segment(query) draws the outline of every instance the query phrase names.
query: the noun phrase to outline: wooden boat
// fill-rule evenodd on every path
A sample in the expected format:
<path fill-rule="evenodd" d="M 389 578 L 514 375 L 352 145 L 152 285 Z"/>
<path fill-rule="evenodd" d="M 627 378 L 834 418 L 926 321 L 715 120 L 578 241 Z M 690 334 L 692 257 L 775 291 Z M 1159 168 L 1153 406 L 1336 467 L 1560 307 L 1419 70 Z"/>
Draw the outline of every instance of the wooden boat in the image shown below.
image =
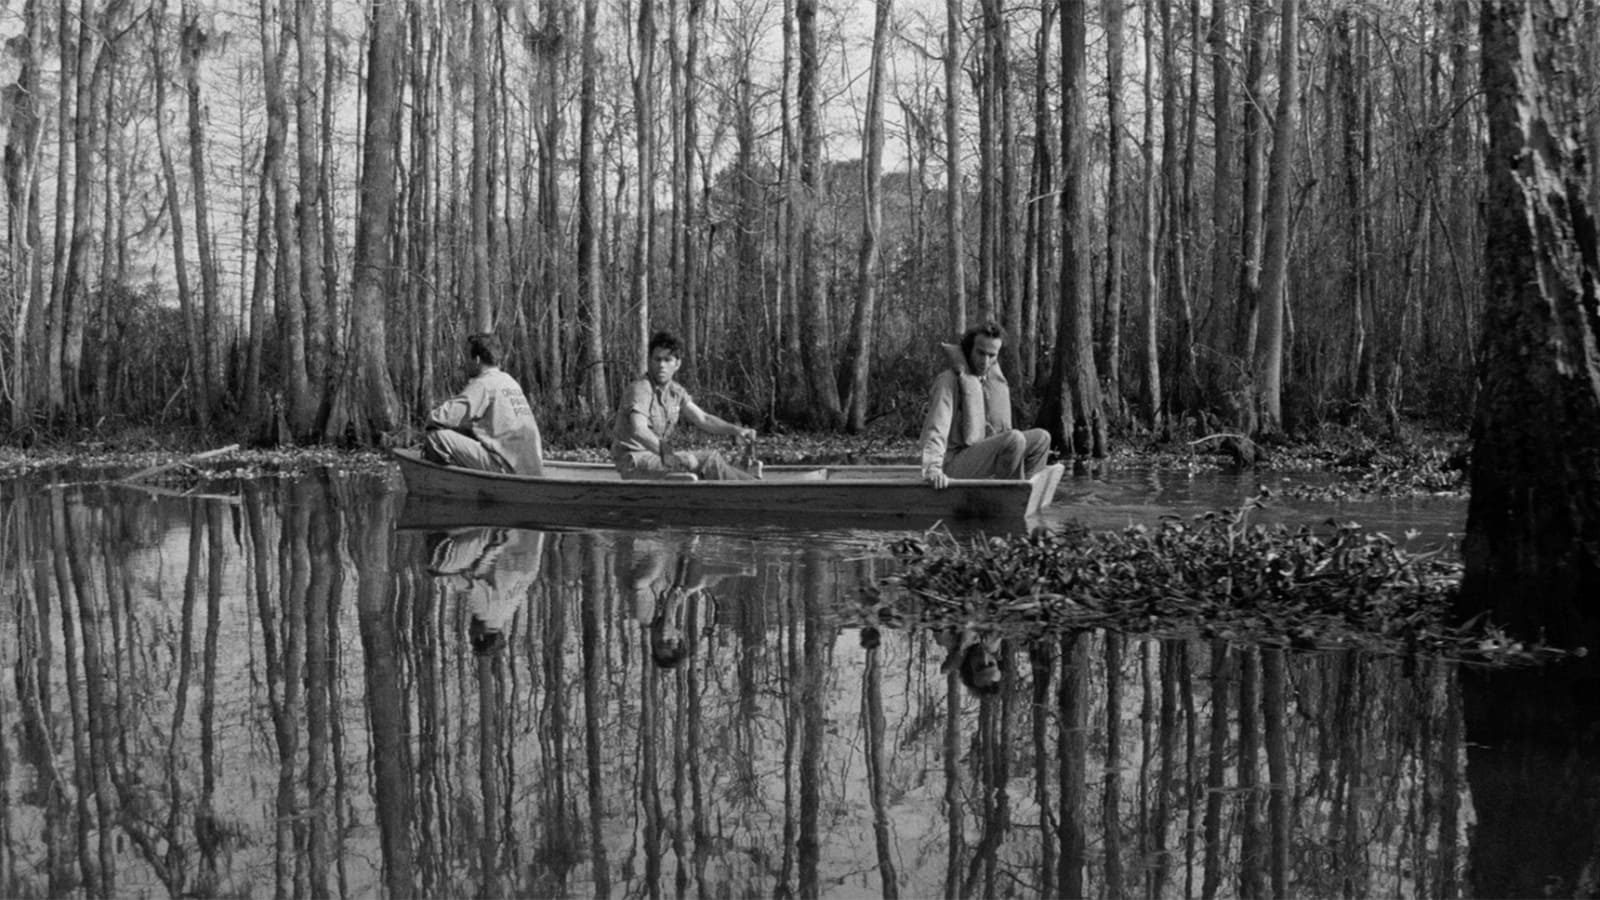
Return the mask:
<path fill-rule="evenodd" d="M 543 476 L 492 473 L 428 462 L 414 449 L 394 450 L 409 496 L 424 499 L 432 510 L 446 515 L 453 506 L 457 516 L 479 515 L 474 508 L 515 507 L 530 511 L 529 521 L 559 522 L 569 520 L 630 522 L 639 517 L 675 522 L 728 518 L 781 523 L 797 519 L 845 523 L 861 520 L 973 520 L 1020 525 L 1051 503 L 1064 467 L 1051 465 L 1028 479 L 952 479 L 947 489 L 935 490 L 924 483 L 915 465 L 767 466 L 760 481 L 645 480 L 623 479 L 610 464 L 547 461 Z"/>

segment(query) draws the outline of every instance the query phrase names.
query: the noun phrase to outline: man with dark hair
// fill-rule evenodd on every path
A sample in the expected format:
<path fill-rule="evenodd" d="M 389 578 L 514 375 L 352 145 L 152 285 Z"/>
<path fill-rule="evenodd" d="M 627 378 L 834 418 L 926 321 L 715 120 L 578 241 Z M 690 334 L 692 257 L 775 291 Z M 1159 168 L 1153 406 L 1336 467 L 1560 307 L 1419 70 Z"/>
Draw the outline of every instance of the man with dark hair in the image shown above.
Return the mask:
<path fill-rule="evenodd" d="M 935 378 L 921 438 L 922 477 L 937 490 L 947 486 L 949 478 L 996 478 L 1019 479 L 1029 477 L 1045 466 L 1050 443 L 1049 433 L 1042 429 L 1019 430 L 1012 427 L 1010 388 L 997 363 L 1005 332 L 993 322 L 967 329 L 958 345 L 942 344 L 949 363 Z"/>
<path fill-rule="evenodd" d="M 674 450 L 670 441 L 680 419 L 709 434 L 735 436 L 746 441 L 755 440 L 756 430 L 726 421 L 701 409 L 674 377 L 682 363 L 679 338 L 663 330 L 652 337 L 648 346 L 648 369 L 645 376 L 629 384 L 622 393 L 614 423 L 612 457 L 623 478 L 659 478 L 672 473 L 686 472 L 707 480 L 748 480 L 760 477 L 759 462 L 753 475 L 728 463 L 717 450 Z"/>
<path fill-rule="evenodd" d="M 462 392 L 428 413 L 423 451 L 424 457 L 435 462 L 494 472 L 543 475 L 542 441 L 534 413 L 518 381 L 498 367 L 502 355 L 499 343 L 493 334 L 479 333 L 468 336 L 465 368 L 470 378 Z"/>

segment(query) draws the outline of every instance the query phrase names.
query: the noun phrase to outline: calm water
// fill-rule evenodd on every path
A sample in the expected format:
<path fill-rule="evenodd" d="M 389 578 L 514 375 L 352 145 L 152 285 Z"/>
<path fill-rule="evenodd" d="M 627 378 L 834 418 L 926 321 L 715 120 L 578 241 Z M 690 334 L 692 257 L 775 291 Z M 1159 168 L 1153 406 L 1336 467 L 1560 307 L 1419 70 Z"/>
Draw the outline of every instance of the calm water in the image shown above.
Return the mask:
<path fill-rule="evenodd" d="M 1549 673 L 1485 681 L 1450 664 L 1088 634 L 1035 647 L 1002 647 L 1003 692 L 982 698 L 963 687 L 936 635 L 887 630 L 870 650 L 851 621 L 858 585 L 888 571 L 877 548 L 895 534 L 761 528 L 536 530 L 473 525 L 470 511 L 455 510 L 448 528 L 406 506 L 393 481 L 327 473 L 252 482 L 184 498 L 100 485 L 0 481 L 0 666 L 0 895 L 9 896 L 1062 896 L 1493 896 L 1572 892 L 1597 843 L 1593 753 L 1563 743 L 1570 721 L 1515 692 L 1530 677 L 1538 698 L 1552 694 Z M 1129 473 L 1064 483 L 1058 511 L 1106 528 L 1235 505 L 1260 487 L 1249 478 Z M 1262 520 L 1357 522 L 1447 545 L 1465 518 L 1461 501 L 1344 505 L 1276 504 Z"/>

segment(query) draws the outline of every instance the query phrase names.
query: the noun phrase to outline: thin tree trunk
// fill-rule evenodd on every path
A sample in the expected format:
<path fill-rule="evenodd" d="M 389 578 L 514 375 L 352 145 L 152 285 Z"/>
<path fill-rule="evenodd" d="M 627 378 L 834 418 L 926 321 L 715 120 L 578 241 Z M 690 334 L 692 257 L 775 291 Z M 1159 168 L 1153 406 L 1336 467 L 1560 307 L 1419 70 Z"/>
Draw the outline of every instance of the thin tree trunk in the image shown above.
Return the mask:
<path fill-rule="evenodd" d="M 636 371 L 643 372 L 646 366 L 651 324 L 652 242 L 654 211 L 654 181 L 656 168 L 654 98 L 654 58 L 656 35 L 653 0 L 640 0 L 637 24 L 637 41 L 638 57 L 633 86 L 637 152 L 635 230 L 635 242 L 633 252 L 632 301 L 635 310 L 634 359 Z"/>
<path fill-rule="evenodd" d="M 876 0 L 873 39 L 864 127 L 863 156 L 863 223 L 858 262 L 857 300 L 852 324 L 849 354 L 850 377 L 846 405 L 848 431 L 860 434 L 866 428 L 870 370 L 874 344 L 879 266 L 879 238 L 882 216 L 880 191 L 883 149 L 883 98 L 885 87 L 885 58 L 890 38 L 889 21 L 894 0 Z"/>
<path fill-rule="evenodd" d="M 1298 0 L 1282 0 L 1280 23 L 1279 90 L 1270 167 L 1265 219 L 1266 234 L 1264 242 L 1260 337 L 1255 361 L 1261 432 L 1272 433 L 1281 430 L 1283 423 L 1281 397 L 1285 310 L 1287 301 L 1290 216 L 1289 203 L 1294 162 L 1298 103 Z"/>
<path fill-rule="evenodd" d="M 598 174 L 594 143 L 597 114 L 596 86 L 597 66 L 596 37 L 598 10 L 598 0 L 583 0 L 578 151 L 577 242 L 578 313 L 580 330 L 579 359 L 580 408 L 586 419 L 608 408 L 611 398 L 606 368 L 602 287 L 597 221 Z"/>
<path fill-rule="evenodd" d="M 157 0 L 151 24 L 152 73 L 155 97 L 155 129 L 164 185 L 164 198 L 172 235 L 174 276 L 184 331 L 187 356 L 186 379 L 192 395 L 191 404 L 196 423 L 203 429 L 209 428 L 211 407 L 207 399 L 204 337 L 189 278 L 185 225 L 175 165 L 166 127 L 167 81 L 165 35 L 168 8 L 165 0 Z M 184 20 L 180 12 L 180 28 Z"/>
<path fill-rule="evenodd" d="M 1123 119 L 1124 17 L 1125 0 L 1106 0 L 1104 7 L 1106 39 L 1107 144 L 1106 231 L 1106 264 L 1103 294 L 1104 314 L 1097 364 L 1103 374 L 1109 413 L 1116 420 L 1122 419 L 1123 393 L 1120 377 L 1122 365 L 1121 343 L 1125 257 L 1123 248 L 1122 133 L 1125 127 Z M 1148 68 L 1149 58 L 1147 41 L 1146 52 L 1145 89 L 1147 93 L 1152 74 Z M 1147 102 L 1146 130 L 1148 135 L 1150 110 Z M 1147 196 L 1152 186 L 1147 178 L 1145 189 Z"/>
<path fill-rule="evenodd" d="M 1212 325 L 1207 331 L 1207 341 L 1218 349 L 1237 345 L 1236 328 L 1230 328 L 1237 319 L 1241 297 L 1234 297 L 1232 303 L 1228 302 L 1242 267 L 1238 241 L 1234 229 L 1239 216 L 1239 185 L 1234 182 L 1236 143 L 1233 110 L 1233 52 L 1229 42 L 1229 0 L 1213 0 L 1210 24 L 1207 37 L 1212 61 L 1213 170 L 1211 203 L 1212 247 L 1210 292 L 1206 300 Z M 1219 372 L 1215 355 L 1207 360 L 1205 382 L 1208 393 L 1228 383 L 1232 373 Z M 1199 393 L 1198 372 L 1197 383 L 1191 387 Z M 1215 396 L 1208 396 L 1207 400 L 1214 404 Z"/>
<path fill-rule="evenodd" d="M 101 45 L 103 20 L 94 0 L 82 0 L 79 10 L 80 27 L 77 46 L 75 115 L 72 132 L 75 145 L 72 196 L 72 232 L 62 293 L 61 315 L 62 327 L 61 376 L 63 391 L 63 410 L 69 422 L 75 422 L 83 413 L 81 397 L 81 369 L 88 308 L 88 278 L 89 256 L 94 230 L 93 189 L 99 163 L 94 153 L 100 126 L 100 101 L 108 60 Z"/>
<path fill-rule="evenodd" d="M 494 331 L 496 307 L 490 261 L 491 169 L 490 161 L 493 123 L 492 97 L 488 69 L 491 64 L 490 42 L 485 17 L 494 13 L 495 7 L 485 3 L 473 2 L 471 6 L 470 27 L 472 106 L 472 137 L 470 185 L 471 287 L 474 304 L 472 321 L 475 332 Z"/>
<path fill-rule="evenodd" d="M 329 418 L 337 377 L 332 365 L 333 347 L 329 337 L 331 315 L 329 296 L 324 292 L 321 207 L 327 200 L 322 191 L 323 186 L 318 139 L 318 45 L 314 36 L 316 0 L 296 0 L 292 15 L 297 64 L 294 98 L 298 201 L 294 207 L 299 255 L 298 299 L 305 309 L 304 325 L 308 382 L 313 395 L 307 402 L 316 409 L 315 431 L 323 431 Z"/>
<path fill-rule="evenodd" d="M 946 26 L 944 57 L 945 93 L 944 115 L 946 159 L 946 287 L 950 300 L 951 330 L 959 332 L 968 326 L 965 265 L 964 185 L 961 173 L 960 91 L 962 0 L 945 0 Z"/>
<path fill-rule="evenodd" d="M 816 29 L 817 0 L 796 0 L 799 65 L 797 83 L 799 138 L 799 177 L 802 208 L 799 212 L 799 294 L 797 300 L 802 337 L 801 348 L 811 395 L 808 404 L 812 423 L 826 429 L 836 429 L 844 417 L 835 380 L 834 339 L 828 300 L 819 271 L 819 203 L 823 195 L 821 164 L 821 136 L 817 84 L 820 61 Z"/>
<path fill-rule="evenodd" d="M 1262 240 L 1261 216 L 1264 179 L 1265 116 L 1262 111 L 1264 83 L 1268 0 L 1247 0 L 1248 14 L 1244 95 L 1241 99 L 1243 107 L 1243 154 L 1244 158 L 1241 236 L 1241 254 L 1233 346 L 1235 370 L 1227 374 L 1229 416 L 1240 430 L 1254 431 L 1255 404 L 1248 395 L 1252 388 L 1251 367 L 1254 361 L 1259 322 Z"/>
<path fill-rule="evenodd" d="M 201 282 L 201 320 L 199 332 L 201 340 L 201 377 L 197 378 L 198 392 L 193 401 L 204 409 L 200 416 L 202 422 L 209 420 L 217 392 L 222 389 L 225 376 L 223 349 L 223 327 L 219 281 L 209 219 L 209 181 L 206 164 L 207 154 L 204 105 L 201 95 L 200 56 L 207 38 L 189 0 L 184 0 L 180 8 L 180 57 L 187 97 L 189 160 L 195 217 L 196 244 Z"/>
<path fill-rule="evenodd" d="M 1144 177 L 1142 196 L 1144 234 L 1141 274 L 1145 327 L 1141 329 L 1139 403 L 1146 424 L 1153 427 L 1159 414 L 1160 394 L 1157 349 L 1154 345 L 1156 337 L 1156 312 L 1159 302 L 1158 245 L 1163 233 L 1157 205 L 1158 178 L 1155 163 L 1155 122 L 1157 118 L 1153 84 L 1156 74 L 1154 52 L 1155 35 L 1154 20 L 1157 13 L 1152 4 L 1146 4 L 1143 15 L 1144 75 L 1143 79 L 1144 127 L 1141 147 Z M 1160 75 L 1165 79 L 1173 74 L 1163 69 Z"/>

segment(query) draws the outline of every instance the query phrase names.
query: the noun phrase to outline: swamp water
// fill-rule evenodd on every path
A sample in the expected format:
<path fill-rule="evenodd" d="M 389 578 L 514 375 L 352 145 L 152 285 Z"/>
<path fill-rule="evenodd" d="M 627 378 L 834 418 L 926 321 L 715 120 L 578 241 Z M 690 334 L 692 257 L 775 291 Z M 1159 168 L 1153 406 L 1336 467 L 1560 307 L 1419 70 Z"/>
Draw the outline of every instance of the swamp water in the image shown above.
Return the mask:
<path fill-rule="evenodd" d="M 1453 663 L 1094 633 L 1001 651 L 1003 691 L 983 698 L 964 687 L 937 636 L 886 628 L 867 641 L 852 621 L 859 586 L 888 572 L 883 532 L 795 532 L 775 528 L 558 530 L 432 525 L 408 517 L 397 480 L 324 471 L 177 496 L 106 485 L 0 481 L 0 896 L 1147 896 L 1504 896 L 1579 892 L 1597 854 L 1595 735 L 1542 708 L 1578 682 L 1543 672 L 1481 676 Z M 1237 506 L 1261 487 L 1246 477 L 1128 473 L 1064 483 L 1050 517 L 1105 528 Z M 1453 500 L 1346 504 L 1278 503 L 1259 513 L 1267 521 L 1355 520 L 1420 543 L 1450 544 L 1464 522 L 1464 503 Z"/>

